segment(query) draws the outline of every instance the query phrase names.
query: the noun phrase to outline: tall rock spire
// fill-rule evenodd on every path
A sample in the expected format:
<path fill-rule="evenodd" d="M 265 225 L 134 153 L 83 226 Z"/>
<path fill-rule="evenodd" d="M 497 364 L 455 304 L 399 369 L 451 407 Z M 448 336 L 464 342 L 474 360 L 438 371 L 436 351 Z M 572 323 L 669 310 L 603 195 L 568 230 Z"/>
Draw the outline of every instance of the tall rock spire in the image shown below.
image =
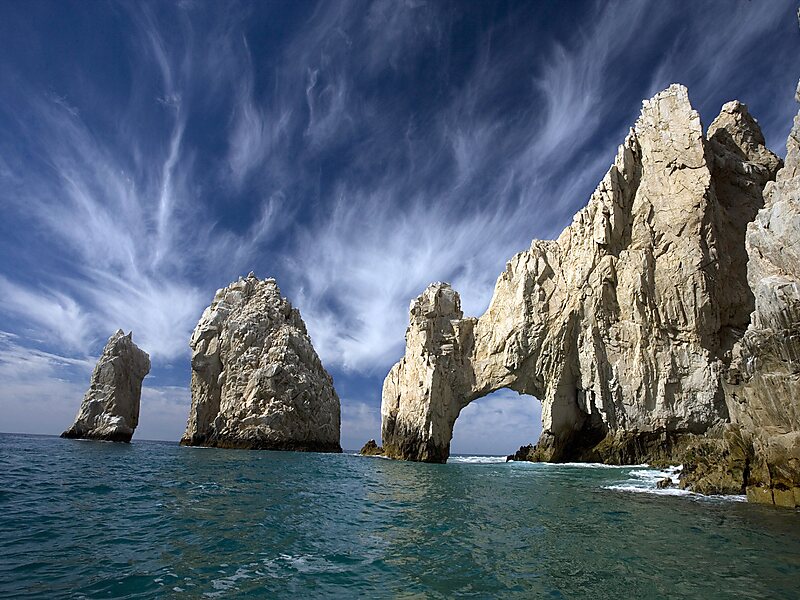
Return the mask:
<path fill-rule="evenodd" d="M 91 378 L 90 386 L 84 397 L 74 423 L 60 436 L 66 438 L 77 438 L 129 442 L 138 424 L 142 381 L 150 369 L 149 355 L 137 347 L 132 340 L 132 333 L 125 335 L 122 330 L 117 330 L 109 339 L 96 365 Z"/>

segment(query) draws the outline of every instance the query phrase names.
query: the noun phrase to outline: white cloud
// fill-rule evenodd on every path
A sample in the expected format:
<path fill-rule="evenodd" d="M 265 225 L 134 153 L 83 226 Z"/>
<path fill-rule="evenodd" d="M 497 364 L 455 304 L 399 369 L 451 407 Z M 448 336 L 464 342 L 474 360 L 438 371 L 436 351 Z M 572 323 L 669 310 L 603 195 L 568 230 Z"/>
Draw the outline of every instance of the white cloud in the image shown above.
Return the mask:
<path fill-rule="evenodd" d="M 93 366 L 89 360 L 67 357 L 31 348 L 22 344 L 23 340 L 17 336 L 6 332 L 0 332 L 0 387 L 0 402 L 3 418 L 0 430 L 20 432 L 58 434 L 68 427 L 76 415 Z"/>
<path fill-rule="evenodd" d="M 437 191 L 431 191 L 417 173 L 389 166 L 378 182 L 359 186 L 359 181 L 343 183 L 329 212 L 299 233 L 289 262 L 301 281 L 291 290 L 325 362 L 349 370 L 371 373 L 384 370 L 401 355 L 409 301 L 434 280 L 450 281 L 461 294 L 465 314 L 479 315 L 488 304 L 496 278 L 511 255 L 528 247 L 532 237 L 557 234 L 610 164 L 616 146 L 583 152 L 581 143 L 597 134 L 604 120 L 599 104 L 604 82 L 603 72 L 632 33 L 609 16 L 603 17 L 573 51 L 559 45 L 551 49 L 546 68 L 530 89 L 538 92 L 542 107 L 520 122 L 511 122 L 505 112 L 485 110 L 494 96 L 506 62 L 523 60 L 516 47 L 494 52 L 483 51 L 464 87 L 437 117 L 437 127 L 424 133 L 421 144 L 409 148 L 409 163 L 425 170 L 432 159 L 441 162 Z M 552 176 L 571 163 L 578 174 L 561 180 Z M 309 86 L 316 86 L 316 71 Z"/>
<path fill-rule="evenodd" d="M 22 317 L 23 329 L 62 344 L 69 350 L 84 351 L 91 335 L 89 327 L 90 317 L 74 298 L 60 292 L 27 288 L 12 282 L 0 274 L 0 294 L 3 298 L 3 311 Z"/>
<path fill-rule="evenodd" d="M 174 386 L 151 386 L 152 381 L 145 380 L 143 388 L 140 409 L 140 425 L 136 430 L 134 439 L 147 440 L 178 441 L 182 435 L 186 427 L 190 404 L 190 390 L 184 387 Z"/>

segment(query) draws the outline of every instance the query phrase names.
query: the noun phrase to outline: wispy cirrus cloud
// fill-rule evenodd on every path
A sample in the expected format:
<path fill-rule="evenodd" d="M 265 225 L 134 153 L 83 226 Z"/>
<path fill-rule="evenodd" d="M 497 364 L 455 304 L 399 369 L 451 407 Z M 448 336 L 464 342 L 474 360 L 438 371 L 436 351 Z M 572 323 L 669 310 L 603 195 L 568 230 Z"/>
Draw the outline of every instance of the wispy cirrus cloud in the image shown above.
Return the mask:
<path fill-rule="evenodd" d="M 39 332 L 46 331 L 68 350 L 83 350 L 86 346 L 90 319 L 84 308 L 73 298 L 61 292 L 52 292 L 15 284 L 0 274 L 0 292 L 3 298 L 4 313 L 23 317 L 27 322 L 29 331 Z"/>
<path fill-rule="evenodd" d="M 650 93 L 647 80 L 630 81 L 621 63 L 643 68 L 630 53 L 658 51 L 642 39 L 667 40 L 677 18 L 674 8 L 634 6 L 624 13 L 598 3 L 589 17 L 562 39 L 524 44 L 499 26 L 489 28 L 483 35 L 470 72 L 433 114 L 433 125 L 402 146 L 402 154 L 381 148 L 379 138 L 369 147 L 380 177 L 340 181 L 325 214 L 300 231 L 289 263 L 302 280 L 294 293 L 310 323 L 310 329 L 326 361 L 353 372 L 383 372 L 402 352 L 408 302 L 433 280 L 450 280 L 461 293 L 466 314 L 480 314 L 488 304 L 495 280 L 506 260 L 529 245 L 530 239 L 555 237 L 591 194 L 639 111 L 639 99 Z M 743 69 L 741 64 L 714 65 L 700 73 L 696 66 L 705 62 L 703 52 L 723 44 L 737 46 L 731 55 L 741 57 L 757 42 L 759 33 L 785 19 L 785 7 L 772 6 L 760 13 L 753 23 L 742 25 L 747 7 L 741 6 L 729 16 L 704 8 L 681 27 L 690 40 L 713 36 L 715 42 L 650 59 L 670 81 L 691 82 L 701 78 L 706 89 L 723 89 L 732 69 Z M 366 66 L 344 51 L 332 61 L 339 73 L 346 68 L 357 74 Z M 529 106 L 510 103 L 499 90 L 526 94 Z M 509 86 L 509 78 L 524 70 L 532 71 L 525 86 Z M 373 127 L 393 130 L 390 113 Z M 370 119 L 370 105 L 364 104 L 362 118 Z M 731 35 L 709 34 L 715 28 Z"/>
<path fill-rule="evenodd" d="M 15 194 L 3 197 L 18 218 L 48 241 L 40 250 L 39 278 L 57 283 L 57 292 L 46 291 L 44 286 L 26 286 L 5 276 L 0 283 L 12 299 L 1 310 L 12 313 L 43 340 L 55 334 L 74 351 L 86 354 L 116 328 L 136 331 L 137 340 L 156 359 L 170 360 L 187 354 L 187 338 L 209 296 L 207 281 L 218 271 L 232 274 L 247 265 L 257 247 L 270 235 L 275 214 L 281 205 L 278 197 L 268 198 L 258 209 L 253 223 L 236 234 L 221 227 L 198 196 L 194 151 L 185 145 L 187 117 L 191 110 L 187 94 L 194 57 L 169 47 L 151 14 L 146 11 L 131 34 L 144 57 L 149 57 L 161 82 L 157 95 L 121 115 L 118 124 L 125 131 L 132 119 L 155 120 L 167 128 L 155 138 L 141 131 L 124 140 L 98 135 L 85 115 L 62 97 L 27 90 L 25 117 L 16 119 L 18 135 L 37 157 L 31 165 L 18 156 L 10 169 L 17 183 Z M 166 116 L 157 105 L 166 106 Z"/>

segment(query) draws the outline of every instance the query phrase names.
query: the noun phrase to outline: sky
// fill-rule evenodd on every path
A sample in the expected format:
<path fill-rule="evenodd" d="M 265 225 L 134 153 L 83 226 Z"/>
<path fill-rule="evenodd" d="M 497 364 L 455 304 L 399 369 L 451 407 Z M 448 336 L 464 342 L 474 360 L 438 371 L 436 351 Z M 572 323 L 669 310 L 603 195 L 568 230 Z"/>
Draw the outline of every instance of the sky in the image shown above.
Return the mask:
<path fill-rule="evenodd" d="M 383 377 L 403 353 L 409 303 L 432 281 L 449 281 L 460 294 L 466 315 L 482 314 L 505 262 L 536 238 L 555 238 L 584 204 L 608 167 L 645 100 L 674 82 L 686 85 L 706 127 L 729 99 L 743 100 L 762 126 L 769 147 L 782 156 L 796 106 L 793 97 L 800 71 L 800 40 L 795 1 L 459 2 L 414 0 L 258 2 L 144 1 L 33 1 L 0 4 L 0 431 L 58 434 L 72 422 L 104 342 L 118 328 L 133 332 L 133 340 L 150 354 L 153 367 L 144 383 L 137 439 L 178 440 L 185 426 L 190 400 L 189 335 L 215 291 L 249 272 L 276 278 L 283 294 L 298 307 L 342 401 L 342 446 L 351 450 L 380 435 L 380 396 Z M 453 453 L 507 454 L 539 437 L 541 407 L 538 401 L 504 389 L 465 408 L 455 426 Z"/>

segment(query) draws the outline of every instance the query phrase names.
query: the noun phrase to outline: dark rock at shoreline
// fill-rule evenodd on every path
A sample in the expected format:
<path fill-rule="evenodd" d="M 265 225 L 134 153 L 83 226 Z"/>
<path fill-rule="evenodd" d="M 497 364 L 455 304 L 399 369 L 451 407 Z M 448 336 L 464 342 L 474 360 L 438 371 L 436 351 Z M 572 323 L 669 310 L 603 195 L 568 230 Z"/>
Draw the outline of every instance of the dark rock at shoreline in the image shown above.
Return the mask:
<path fill-rule="evenodd" d="M 507 456 L 506 462 L 515 461 L 526 461 L 537 462 L 534 458 L 534 446 L 531 444 L 527 444 L 529 445 L 522 446 L 513 454 Z"/>
<path fill-rule="evenodd" d="M 379 456 L 384 454 L 384 450 L 383 447 L 379 446 L 374 439 L 370 439 L 360 450 L 360 455 L 365 456 Z"/>

